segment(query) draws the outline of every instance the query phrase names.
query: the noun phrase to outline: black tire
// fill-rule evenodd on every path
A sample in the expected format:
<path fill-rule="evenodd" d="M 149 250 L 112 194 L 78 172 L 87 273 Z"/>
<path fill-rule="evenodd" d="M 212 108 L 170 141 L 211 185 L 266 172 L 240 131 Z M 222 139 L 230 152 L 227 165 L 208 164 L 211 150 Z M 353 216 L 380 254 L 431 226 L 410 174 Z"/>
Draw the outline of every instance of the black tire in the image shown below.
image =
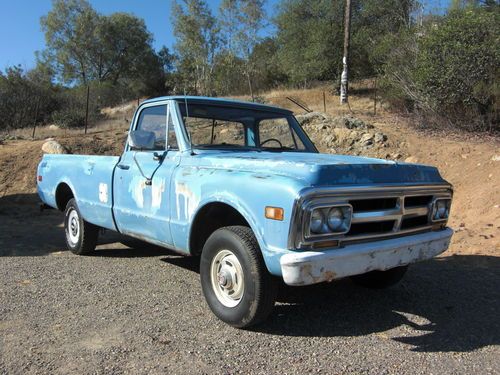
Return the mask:
<path fill-rule="evenodd" d="M 98 235 L 99 231 L 99 227 L 87 222 L 83 219 L 76 203 L 75 199 L 70 199 L 66 206 L 64 223 L 66 244 L 68 249 L 73 253 L 77 255 L 83 255 L 88 254 L 94 251 L 97 244 Z"/>
<path fill-rule="evenodd" d="M 216 230 L 207 240 L 202 251 L 200 263 L 200 275 L 202 289 L 206 300 L 213 313 L 221 320 L 234 327 L 243 328 L 258 324 L 267 318 L 273 309 L 277 295 L 278 287 L 277 279 L 268 272 L 265 265 L 256 239 L 251 229 L 244 226 L 231 226 Z M 236 301 L 231 301 L 237 305 L 229 306 L 221 301 L 225 298 L 219 296 L 225 294 L 220 278 L 225 264 L 231 265 L 231 259 L 219 262 L 215 261 L 225 252 L 230 252 L 229 259 L 233 254 L 241 266 L 241 272 L 243 276 L 243 289 L 241 297 Z M 218 267 L 222 267 L 218 273 L 216 281 L 212 282 Z M 229 270 L 238 268 L 229 266 Z"/>
<path fill-rule="evenodd" d="M 396 267 L 385 271 L 373 271 L 363 274 L 359 275 L 351 276 L 351 280 L 356 284 L 367 288 L 376 289 L 383 289 L 395 285 L 404 277 L 409 265 Z"/>

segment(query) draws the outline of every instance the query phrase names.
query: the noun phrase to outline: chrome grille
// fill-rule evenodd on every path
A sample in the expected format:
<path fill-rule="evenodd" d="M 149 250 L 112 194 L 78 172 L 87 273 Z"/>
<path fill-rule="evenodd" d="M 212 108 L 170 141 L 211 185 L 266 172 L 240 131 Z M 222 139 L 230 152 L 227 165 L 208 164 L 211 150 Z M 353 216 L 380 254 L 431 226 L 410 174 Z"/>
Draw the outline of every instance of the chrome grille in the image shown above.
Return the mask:
<path fill-rule="evenodd" d="M 308 189 L 296 203 L 293 215 L 294 222 L 291 228 L 289 243 L 289 248 L 307 248 L 321 241 L 338 241 L 339 245 L 350 243 L 368 241 L 409 234 L 441 228 L 443 223 L 432 223 L 429 218 L 432 203 L 436 198 L 451 197 L 453 192 L 450 185 L 431 185 L 429 186 L 391 187 L 362 187 L 327 189 Z M 347 233 L 340 235 L 331 234 L 309 235 L 306 229 L 310 219 L 311 209 L 319 205 L 340 204 L 351 204 L 353 211 L 351 227 Z"/>

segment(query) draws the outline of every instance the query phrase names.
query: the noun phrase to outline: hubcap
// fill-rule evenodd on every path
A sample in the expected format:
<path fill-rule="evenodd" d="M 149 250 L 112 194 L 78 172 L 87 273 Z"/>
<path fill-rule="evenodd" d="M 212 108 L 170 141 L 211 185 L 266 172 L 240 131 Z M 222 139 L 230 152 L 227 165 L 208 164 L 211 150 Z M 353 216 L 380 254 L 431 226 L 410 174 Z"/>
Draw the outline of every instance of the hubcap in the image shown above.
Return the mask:
<path fill-rule="evenodd" d="M 235 254 L 228 250 L 220 250 L 212 260 L 210 272 L 212 287 L 218 300 L 226 307 L 234 307 L 238 305 L 243 295 L 244 289 L 244 277 L 242 267 L 238 259 Z"/>
<path fill-rule="evenodd" d="M 79 231 L 80 227 L 78 214 L 76 210 L 72 209 L 68 215 L 66 231 L 66 236 L 70 244 L 75 245 L 78 243 L 79 237 Z"/>

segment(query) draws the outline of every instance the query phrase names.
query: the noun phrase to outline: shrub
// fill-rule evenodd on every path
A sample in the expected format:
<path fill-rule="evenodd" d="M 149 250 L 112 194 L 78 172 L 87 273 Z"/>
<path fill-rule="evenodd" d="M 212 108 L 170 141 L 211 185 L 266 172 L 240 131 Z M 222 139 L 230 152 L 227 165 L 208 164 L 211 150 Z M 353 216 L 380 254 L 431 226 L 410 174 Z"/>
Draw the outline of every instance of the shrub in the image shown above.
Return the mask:
<path fill-rule="evenodd" d="M 424 94 L 428 98 L 433 109 L 442 113 L 452 121 L 470 129 L 487 129 L 498 125 L 498 105 L 497 101 L 499 92 L 498 81 L 500 73 L 500 35 L 498 26 L 500 22 L 499 13 L 480 8 L 467 8 L 460 10 L 455 10 L 441 23 L 432 29 L 422 40 L 416 64 L 417 68 L 415 76 L 418 85 Z"/>
<path fill-rule="evenodd" d="M 455 10 L 440 19 L 430 19 L 424 27 L 387 37 L 378 49 L 389 49 L 383 69 L 382 91 L 386 100 L 396 108 L 415 112 L 423 116 L 428 124 L 447 124 L 467 130 L 499 131 L 499 112 L 498 103 L 499 91 L 498 80 L 500 73 L 500 38 L 498 25 L 500 21 L 498 8 L 469 7 Z"/>
<path fill-rule="evenodd" d="M 83 127 L 85 124 L 85 112 L 74 108 L 66 108 L 68 109 L 63 109 L 53 112 L 52 117 L 52 122 L 62 128 L 70 128 Z"/>

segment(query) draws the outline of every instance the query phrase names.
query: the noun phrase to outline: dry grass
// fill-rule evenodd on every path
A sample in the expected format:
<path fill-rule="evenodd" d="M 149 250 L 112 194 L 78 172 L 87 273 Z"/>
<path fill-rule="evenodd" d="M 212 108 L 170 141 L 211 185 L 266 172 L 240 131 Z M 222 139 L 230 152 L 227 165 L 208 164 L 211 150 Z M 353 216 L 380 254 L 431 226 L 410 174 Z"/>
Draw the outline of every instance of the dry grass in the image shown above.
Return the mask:
<path fill-rule="evenodd" d="M 292 110 L 297 114 L 306 113 L 303 109 L 286 98 L 291 97 L 298 99 L 314 111 L 324 112 L 323 94 L 325 95 L 326 113 L 333 116 L 341 116 L 349 114 L 360 117 L 369 117 L 374 115 L 374 102 L 371 82 L 365 81 L 363 82 L 356 82 L 351 85 L 351 93 L 349 97 L 349 105 L 341 105 L 339 96 L 332 93 L 332 85 L 322 85 L 309 89 L 276 89 L 259 95 L 268 104 Z M 90 126 L 88 130 L 89 134 L 97 133 L 107 130 L 127 130 L 134 112 L 137 107 L 136 100 L 111 108 L 104 108 L 100 111 L 106 118 Z M 34 139 L 45 139 L 51 137 L 65 137 L 83 134 L 83 129 L 58 129 L 47 125 L 36 128 Z M 8 133 L 10 136 L 21 139 L 32 139 L 32 128 L 10 130 Z M 377 114 L 388 114 L 387 110 L 379 102 L 377 106 Z M 250 96 L 231 96 L 235 99 L 251 101 Z M 0 139 L 5 137 L 6 132 L 0 132 Z"/>
<path fill-rule="evenodd" d="M 99 121 L 94 124 L 89 125 L 88 134 L 95 134 L 103 131 L 124 130 L 128 129 L 134 112 L 137 107 L 137 102 L 133 101 L 117 107 L 109 108 L 104 108 L 100 111 L 105 117 L 104 119 Z M 9 136 L 18 139 L 32 139 L 36 140 L 49 138 L 78 136 L 85 133 L 83 128 L 74 129 L 60 128 L 54 125 L 45 125 L 43 126 L 37 126 L 35 130 L 35 135 L 33 139 L 33 128 L 15 129 L 8 132 L 0 132 L 0 139 L 1 139 L 8 135 Z"/>
<path fill-rule="evenodd" d="M 32 138 L 33 128 L 16 129 L 8 133 L 9 136 L 18 139 L 32 139 L 37 140 L 50 138 L 78 136 L 85 133 L 83 128 L 74 129 L 58 128 L 53 128 L 49 125 L 45 126 L 37 127 L 35 133 L 35 137 Z M 123 120 L 113 119 L 105 119 L 88 128 L 88 134 L 92 134 L 99 133 L 105 130 L 125 130 L 129 128 L 129 123 Z M 0 134 L 0 138 L 2 138 L 7 134 Z"/>
<path fill-rule="evenodd" d="M 306 113 L 303 109 L 286 98 L 291 97 L 296 98 L 307 105 L 311 110 L 316 111 L 325 112 L 324 107 L 323 94 L 325 95 L 326 113 L 335 116 L 340 116 L 350 114 L 357 116 L 373 116 L 374 112 L 374 101 L 373 96 L 372 83 L 368 82 L 351 84 L 351 93 L 349 97 L 349 105 L 341 105 L 339 96 L 332 93 L 332 86 L 325 85 L 310 89 L 282 89 L 274 90 L 258 95 L 265 99 L 265 103 L 292 110 L 297 114 Z M 377 104 L 377 114 L 381 114 L 386 111 L 379 101 Z M 251 101 L 250 96 L 233 96 L 234 99 Z"/>

